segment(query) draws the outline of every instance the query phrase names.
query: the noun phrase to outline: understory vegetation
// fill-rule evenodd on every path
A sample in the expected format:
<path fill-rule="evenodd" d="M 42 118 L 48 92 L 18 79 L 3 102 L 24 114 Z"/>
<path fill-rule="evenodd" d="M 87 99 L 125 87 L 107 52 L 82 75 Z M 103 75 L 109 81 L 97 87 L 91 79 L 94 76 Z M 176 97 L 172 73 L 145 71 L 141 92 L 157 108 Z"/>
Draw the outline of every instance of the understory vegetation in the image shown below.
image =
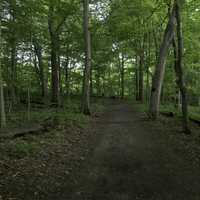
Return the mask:
<path fill-rule="evenodd" d="M 132 98 L 148 106 L 149 116 L 153 119 L 158 118 L 160 104 L 168 110 L 171 106 L 170 112 L 178 112 L 182 109 L 183 128 L 184 132 L 190 132 L 187 126 L 188 116 L 188 105 L 190 106 L 189 115 L 199 121 L 199 87 L 200 83 L 199 72 L 199 19 L 199 2 L 191 0 L 184 1 L 178 0 L 155 1 L 151 0 L 142 1 L 116 0 L 112 2 L 101 0 L 78 2 L 80 1 L 53 1 L 49 0 L 29 1 L 3 0 L 0 5 L 1 19 L 1 43 L 0 47 L 1 59 L 1 127 L 11 127 L 24 121 L 32 121 L 45 118 L 48 113 L 54 115 L 61 115 L 59 109 L 68 114 L 74 109 L 72 104 L 67 100 L 75 96 L 80 99 L 76 111 L 85 114 L 91 114 L 90 105 L 90 97 Z M 35 107 L 40 107 L 38 115 Z"/>
<path fill-rule="evenodd" d="M 154 126 L 168 135 L 166 140 L 170 138 L 191 150 L 191 159 L 199 161 L 200 109 L 200 1 L 195 0 L 74 0 L 0 0 L 0 177 L 0 193 L 1 186 L 12 183 L 12 177 L 17 178 L 23 168 L 26 174 L 19 188 L 23 188 L 27 178 L 38 171 L 36 163 L 41 167 L 41 178 L 45 174 L 47 183 L 49 178 L 44 171 L 54 173 L 62 178 L 70 174 L 73 168 L 79 170 L 81 162 L 90 150 L 90 146 L 95 136 L 95 130 L 91 126 L 109 106 L 122 103 L 130 104 L 136 111 L 145 115 L 140 119 L 148 121 L 148 127 Z M 61 157 L 58 172 L 56 166 L 57 156 Z M 3 189 L 6 197 L 10 199 L 9 192 Z M 34 189 L 30 187 L 30 193 L 35 195 Z M 30 175 L 28 166 L 32 167 Z M 47 166 L 49 161 L 52 166 Z M 67 164 L 68 168 L 64 168 Z"/>

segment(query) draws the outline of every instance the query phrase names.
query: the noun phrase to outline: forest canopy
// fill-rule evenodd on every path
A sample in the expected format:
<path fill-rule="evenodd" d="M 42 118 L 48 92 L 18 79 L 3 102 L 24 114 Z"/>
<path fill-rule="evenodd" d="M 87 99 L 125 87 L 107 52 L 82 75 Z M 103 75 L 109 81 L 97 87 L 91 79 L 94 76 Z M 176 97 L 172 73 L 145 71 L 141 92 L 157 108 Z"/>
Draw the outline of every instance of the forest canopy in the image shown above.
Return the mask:
<path fill-rule="evenodd" d="M 80 200 L 154 200 L 159 199 L 172 200 L 200 200 L 200 47 L 200 0 L 0 0 L 0 200 L 49 200 L 53 199 Z"/>
<path fill-rule="evenodd" d="M 150 113 L 157 112 L 160 104 L 179 106 L 184 103 L 184 96 L 187 87 L 187 105 L 198 107 L 200 103 L 200 56 L 199 52 L 200 48 L 199 34 L 200 30 L 200 2 L 196 0 L 142 0 L 93 0 L 89 1 L 67 0 L 4 0 L 0 2 L 1 22 L 0 52 L 1 56 L 1 119 L 5 121 L 6 113 L 14 111 L 19 103 L 26 102 L 30 113 L 32 102 L 40 102 L 61 106 L 66 99 L 72 96 L 82 96 L 82 111 L 89 114 L 90 97 L 114 97 L 127 98 L 132 97 L 141 102 L 150 104 Z M 153 94 L 155 84 L 159 87 L 154 99 Z M 163 70 L 159 77 L 159 69 Z M 155 98 L 159 99 L 156 104 Z"/>

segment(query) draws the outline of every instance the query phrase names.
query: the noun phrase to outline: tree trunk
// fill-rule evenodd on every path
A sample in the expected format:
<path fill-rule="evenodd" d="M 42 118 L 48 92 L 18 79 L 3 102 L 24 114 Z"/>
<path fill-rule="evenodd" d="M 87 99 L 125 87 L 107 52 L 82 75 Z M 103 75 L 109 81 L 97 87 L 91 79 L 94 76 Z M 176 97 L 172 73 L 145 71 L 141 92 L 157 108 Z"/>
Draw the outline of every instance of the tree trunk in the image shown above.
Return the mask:
<path fill-rule="evenodd" d="M 120 69 L 121 79 L 121 85 L 120 83 L 121 87 L 121 99 L 125 98 L 124 97 L 124 55 L 122 54 L 121 64 L 119 65 L 121 65 Z"/>
<path fill-rule="evenodd" d="M 146 78 L 147 76 L 146 87 L 146 102 L 149 103 L 150 87 L 149 76 L 149 67 L 147 67 L 146 76 L 147 74 Z"/>
<path fill-rule="evenodd" d="M 61 61 L 60 55 L 60 51 L 61 50 L 57 51 L 57 61 L 59 69 L 59 95 L 60 101 L 62 98 L 63 90 L 62 79 L 62 75 L 63 71 Z"/>
<path fill-rule="evenodd" d="M 148 47 L 148 52 L 145 54 L 147 54 L 146 58 L 147 56 L 146 72 L 146 102 L 149 103 L 150 88 L 150 84 L 149 77 L 150 76 L 149 71 L 151 63 L 151 35 L 149 31 L 149 37 L 148 41 L 149 39 L 148 44 L 149 44 Z"/>
<path fill-rule="evenodd" d="M 48 23 L 50 36 L 51 48 L 51 60 L 52 82 L 52 103 L 54 103 L 57 107 L 59 104 L 59 67 L 58 57 L 59 45 L 59 37 L 58 30 L 59 32 L 58 26 L 55 30 L 55 25 L 53 19 L 53 14 L 54 10 L 53 6 L 55 5 L 51 4 L 49 8 L 49 12 Z"/>
<path fill-rule="evenodd" d="M 2 31 L 1 28 L 2 12 L 2 6 L 0 2 L 0 101 L 1 117 L 0 115 L 1 119 L 1 127 L 5 127 L 6 125 L 6 119 L 5 108 L 4 95 L 2 75 L 2 68 L 1 61 L 2 57 L 1 59 L 2 53 L 2 33 L 1 35 Z"/>
<path fill-rule="evenodd" d="M 27 117 L 28 121 L 30 121 L 31 115 L 31 101 L 30 92 L 30 88 L 28 85 L 27 94 L 27 106 L 28 104 L 27 111 Z"/>
<path fill-rule="evenodd" d="M 138 62 L 138 57 L 137 54 L 135 59 L 136 61 L 135 65 L 136 63 L 135 76 L 135 96 L 137 102 L 139 99 L 139 77 Z"/>
<path fill-rule="evenodd" d="M 67 55 L 65 66 L 65 92 L 68 99 L 69 96 L 69 64 L 70 64 L 69 60 L 69 56 Z"/>
<path fill-rule="evenodd" d="M 158 52 L 159 46 L 157 40 L 157 35 L 155 31 L 156 30 L 153 30 L 153 34 L 155 49 L 155 59 L 158 60 L 158 58 L 159 50 Z"/>
<path fill-rule="evenodd" d="M 91 67 L 90 74 L 90 95 L 92 98 L 93 94 L 93 71 Z"/>
<path fill-rule="evenodd" d="M 100 71 L 101 70 L 97 69 L 96 80 L 97 94 L 97 96 L 102 96 L 101 91 L 100 78 Z"/>
<path fill-rule="evenodd" d="M 83 8 L 84 24 L 84 28 L 85 46 L 85 66 L 84 73 L 83 90 L 82 108 L 82 112 L 87 115 L 91 114 L 90 113 L 90 81 L 91 63 L 91 42 L 90 38 L 89 21 L 89 0 L 83 0 Z"/>
<path fill-rule="evenodd" d="M 177 34 L 178 46 L 176 49 L 176 44 L 174 40 L 174 44 L 175 50 L 177 52 L 176 54 L 176 58 L 175 71 L 177 80 L 177 84 L 180 89 L 181 95 L 182 108 L 183 120 L 183 129 L 186 134 L 190 134 L 190 130 L 188 124 L 188 108 L 187 95 L 187 91 L 184 80 L 183 69 L 183 43 L 182 28 L 182 24 L 180 10 L 180 6 L 178 1 L 176 1 L 176 10 L 177 28 Z"/>
<path fill-rule="evenodd" d="M 163 40 L 161 45 L 157 63 L 155 71 L 152 82 L 152 86 L 151 93 L 150 102 L 149 113 L 152 118 L 155 119 L 158 117 L 159 111 L 160 102 L 161 90 L 163 82 L 165 70 L 166 59 L 169 47 L 172 41 L 174 34 L 174 29 L 176 20 L 175 19 L 175 5 L 174 5 L 171 13 L 169 19 L 165 32 Z"/>
<path fill-rule="evenodd" d="M 52 102 L 57 105 L 59 104 L 59 65 L 57 61 L 57 44 L 56 44 L 57 42 L 55 37 L 53 35 L 51 38 L 51 62 L 52 78 Z"/>
<path fill-rule="evenodd" d="M 16 75 L 17 77 L 16 72 L 16 42 L 14 41 L 12 42 L 11 53 L 11 79 L 12 83 L 11 86 L 11 97 L 12 105 L 15 105 L 17 101 L 16 98 L 16 82 L 17 80 Z"/>
<path fill-rule="evenodd" d="M 109 89 L 108 94 L 109 97 L 114 97 L 115 95 L 113 92 L 113 84 L 111 76 L 112 71 L 111 68 L 111 64 L 109 64 L 108 71 L 108 81 L 109 79 L 108 84 L 108 91 Z"/>
<path fill-rule="evenodd" d="M 174 68 L 176 75 L 177 78 L 176 68 L 177 70 L 177 61 L 178 57 L 177 54 L 178 56 L 177 47 L 176 40 L 176 36 L 174 35 L 173 41 L 173 45 L 174 61 Z M 175 95 L 175 107 L 178 111 L 180 106 L 181 101 L 180 96 L 180 90 L 178 84 L 177 84 L 178 88 L 176 88 Z M 175 81 L 177 82 L 177 80 Z"/>
<path fill-rule="evenodd" d="M 17 87 L 16 80 L 17 82 L 16 64 L 17 64 L 16 57 L 17 59 L 16 55 L 17 47 L 16 49 L 17 41 L 17 37 L 16 33 L 15 26 L 10 26 L 9 29 L 10 34 L 9 38 L 10 50 L 10 67 L 11 73 L 10 89 L 11 105 L 12 105 L 11 107 L 17 103 Z M 12 24 L 16 24 L 16 1 L 8 1 L 9 8 L 8 6 L 9 11 L 10 19 L 9 17 L 9 22 Z"/>
<path fill-rule="evenodd" d="M 105 75 L 105 71 L 102 76 L 102 97 L 108 96 L 107 95 L 106 90 L 106 86 Z"/>
<path fill-rule="evenodd" d="M 161 104 L 164 105 L 165 103 L 165 89 L 163 84 L 161 90 L 161 95 L 160 100 L 161 98 Z"/>
<path fill-rule="evenodd" d="M 35 38 L 33 42 L 34 44 L 35 55 L 37 56 L 38 62 L 38 70 L 37 70 L 39 74 L 40 83 L 41 87 L 41 94 L 44 100 L 46 100 L 47 96 L 47 90 L 46 86 L 47 86 L 45 78 L 44 67 L 42 55 L 42 48 L 36 40 Z"/>
<path fill-rule="evenodd" d="M 144 65 L 144 54 L 143 50 L 141 54 L 140 54 L 139 69 L 139 99 L 137 99 L 141 102 L 143 102 L 144 96 L 144 90 L 143 92 L 144 86 L 143 82 L 144 78 L 144 71 L 143 73 Z"/>

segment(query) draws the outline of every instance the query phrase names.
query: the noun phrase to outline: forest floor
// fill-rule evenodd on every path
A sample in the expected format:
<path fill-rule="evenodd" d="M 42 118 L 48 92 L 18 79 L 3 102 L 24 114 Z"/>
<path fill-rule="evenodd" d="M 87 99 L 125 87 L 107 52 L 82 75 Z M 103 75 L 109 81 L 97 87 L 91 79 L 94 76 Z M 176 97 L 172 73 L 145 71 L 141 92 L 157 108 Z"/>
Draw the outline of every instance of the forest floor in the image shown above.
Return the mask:
<path fill-rule="evenodd" d="M 106 110 L 100 117 L 96 116 L 92 118 L 87 126 L 83 128 L 74 126 L 53 130 L 49 133 L 33 136 L 29 135 L 22 138 L 14 139 L 13 143 L 19 142 L 18 150 L 31 147 L 22 145 L 29 140 L 32 148 L 28 150 L 30 154 L 22 155 L 18 152 L 10 154 L 9 150 L 5 150 L 11 142 L 0 141 L 1 156 L 0 163 L 0 200 L 200 200 L 200 127 L 191 123 L 192 135 L 184 135 L 181 131 L 181 126 L 179 120 L 175 118 L 171 118 L 161 117 L 159 121 L 155 122 L 149 121 L 145 113 L 138 110 L 139 104 L 133 106 L 129 103 L 117 100 L 113 100 L 106 104 Z"/>

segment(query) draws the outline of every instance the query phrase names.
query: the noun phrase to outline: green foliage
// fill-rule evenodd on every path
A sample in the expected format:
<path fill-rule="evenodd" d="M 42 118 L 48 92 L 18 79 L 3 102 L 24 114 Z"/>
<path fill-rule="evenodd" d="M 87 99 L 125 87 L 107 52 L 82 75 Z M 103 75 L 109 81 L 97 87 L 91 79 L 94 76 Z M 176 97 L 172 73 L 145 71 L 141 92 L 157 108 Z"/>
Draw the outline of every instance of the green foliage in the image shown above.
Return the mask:
<path fill-rule="evenodd" d="M 28 156 L 29 156 L 38 152 L 39 152 L 40 148 L 38 143 L 25 141 L 21 140 L 16 140 L 18 141 L 11 142 L 6 146 L 7 150 L 8 151 L 10 156 L 12 156 L 16 158 L 22 158 Z"/>
<path fill-rule="evenodd" d="M 41 95 L 42 85 L 42 74 L 44 76 L 47 93 L 46 99 L 50 100 L 52 79 L 51 62 L 51 39 L 49 29 L 49 24 L 52 25 L 53 36 L 57 35 L 56 44 L 60 67 L 60 84 L 61 96 L 66 99 L 70 96 L 82 94 L 82 89 L 84 61 L 83 12 L 82 2 L 77 0 L 67 0 L 63 1 L 59 0 L 36 0 L 18 0 L 11 1 L 3 0 L 2 41 L 3 43 L 2 48 L 3 52 L 2 67 L 4 83 L 6 106 L 9 120 L 14 124 L 18 121 L 24 122 L 27 116 L 27 107 L 22 107 L 20 112 L 15 112 L 16 107 L 20 106 L 20 100 L 27 101 L 27 90 L 30 89 L 31 95 L 31 100 L 36 100 L 44 101 Z M 92 76 L 91 80 L 92 86 L 91 91 L 94 96 L 120 96 L 122 89 L 122 55 L 124 58 L 124 85 L 125 97 L 136 96 L 137 92 L 136 81 L 141 55 L 144 55 L 143 72 L 144 96 L 148 96 L 152 78 L 160 45 L 166 24 L 168 15 L 168 7 L 172 1 L 166 0 L 115 0 L 111 1 L 101 0 L 92 0 L 90 3 L 90 23 L 92 54 Z M 188 89 L 189 103 L 192 105 L 198 105 L 198 99 L 200 95 L 200 59 L 199 55 L 200 45 L 199 37 L 200 25 L 200 3 L 195 0 L 188 0 L 181 3 L 183 23 L 184 49 L 184 67 L 185 77 Z M 172 47 L 168 57 L 163 90 L 163 94 L 166 104 L 174 102 L 177 91 L 176 82 L 174 74 L 174 58 Z M 49 118 L 52 112 L 54 117 L 62 121 L 65 117 L 74 119 L 78 116 L 68 116 L 71 111 L 72 102 L 65 106 L 63 110 L 50 109 L 44 108 L 44 112 L 32 110 L 32 120 Z M 39 61 L 36 55 L 34 43 L 39 43 L 42 58 L 43 70 L 42 72 L 39 67 Z M 79 106 L 74 106 L 77 108 L 72 108 L 73 112 L 78 114 L 79 110 Z M 15 98 L 17 103 L 11 101 Z"/>
<path fill-rule="evenodd" d="M 8 115 L 8 123 L 10 127 L 21 127 L 25 123 L 33 124 L 38 123 L 43 124 L 49 121 L 52 123 L 55 123 L 55 128 L 59 125 L 74 126 L 78 126 L 84 128 L 88 123 L 89 118 L 81 113 L 80 112 L 80 108 L 79 102 L 73 102 L 69 100 L 62 108 L 51 108 L 47 106 L 46 108 L 46 106 L 39 108 L 31 108 L 31 121 L 28 121 L 27 116 L 27 112 L 26 107 L 20 107 L 17 111 L 13 112 Z M 95 104 L 96 108 L 98 108 L 98 104 Z"/>
<path fill-rule="evenodd" d="M 182 115 L 180 106 L 178 106 L 178 107 L 172 104 L 169 104 L 165 105 L 161 105 L 160 110 L 161 113 L 169 113 L 171 112 L 175 114 L 175 115 L 177 115 L 175 116 L 180 118 Z M 195 119 L 196 120 L 200 120 L 200 108 L 196 106 L 189 106 L 189 118 Z M 148 106 L 145 104 L 134 104 L 134 108 L 139 112 L 147 113 L 148 111 Z M 129 103 L 132 104 L 132 103 L 133 102 Z"/>

